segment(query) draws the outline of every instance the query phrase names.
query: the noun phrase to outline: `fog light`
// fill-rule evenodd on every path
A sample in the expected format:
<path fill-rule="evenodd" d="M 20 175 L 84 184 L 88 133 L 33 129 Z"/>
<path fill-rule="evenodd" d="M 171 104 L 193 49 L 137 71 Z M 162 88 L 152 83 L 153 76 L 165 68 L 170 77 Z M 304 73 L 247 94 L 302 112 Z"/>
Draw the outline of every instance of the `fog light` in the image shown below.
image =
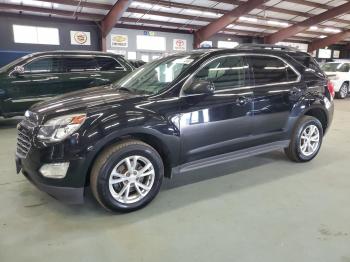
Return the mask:
<path fill-rule="evenodd" d="M 39 171 L 44 177 L 51 178 L 59 179 L 65 177 L 69 166 L 69 162 L 64 162 L 66 163 L 58 163 L 46 164 L 41 167 Z"/>

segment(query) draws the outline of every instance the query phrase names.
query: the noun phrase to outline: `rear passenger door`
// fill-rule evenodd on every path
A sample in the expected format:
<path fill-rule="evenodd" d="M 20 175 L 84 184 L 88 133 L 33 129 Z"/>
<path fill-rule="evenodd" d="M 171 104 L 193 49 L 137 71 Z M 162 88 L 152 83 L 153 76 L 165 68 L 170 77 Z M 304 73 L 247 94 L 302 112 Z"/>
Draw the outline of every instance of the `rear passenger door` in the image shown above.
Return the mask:
<path fill-rule="evenodd" d="M 259 144 L 271 142 L 283 139 L 286 129 L 288 119 L 293 106 L 296 100 L 300 97 L 301 91 L 304 87 L 299 83 L 300 75 L 299 73 L 282 59 L 274 56 L 264 55 L 250 55 L 246 57 L 251 71 L 254 99 L 254 107 L 253 116 L 254 130 L 253 135 L 257 140 Z"/>
<path fill-rule="evenodd" d="M 123 62 L 113 57 L 107 56 L 97 56 L 96 59 L 98 65 L 98 69 L 99 73 L 100 76 L 95 79 L 96 85 L 101 85 L 110 83 L 114 82 L 118 80 L 130 72 L 131 72 L 131 68 L 130 68 L 126 65 L 123 64 Z"/>
<path fill-rule="evenodd" d="M 62 88 L 60 93 L 64 93 L 79 90 L 86 88 L 92 87 L 94 86 L 94 82 L 96 78 L 100 77 L 98 70 L 98 66 L 94 56 L 84 55 L 80 55 L 78 56 L 64 56 L 64 70 L 65 72 L 62 81 Z"/>

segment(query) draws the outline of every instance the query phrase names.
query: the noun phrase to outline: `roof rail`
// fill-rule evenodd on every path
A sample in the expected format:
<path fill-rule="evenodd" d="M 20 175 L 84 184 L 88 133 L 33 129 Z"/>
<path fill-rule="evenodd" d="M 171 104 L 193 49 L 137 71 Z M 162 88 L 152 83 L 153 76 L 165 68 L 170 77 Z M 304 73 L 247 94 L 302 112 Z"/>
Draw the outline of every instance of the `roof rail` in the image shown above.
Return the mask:
<path fill-rule="evenodd" d="M 266 44 L 241 44 L 234 48 L 237 49 L 253 49 L 251 48 L 258 49 L 264 49 L 277 50 L 294 51 L 300 51 L 299 49 L 292 47 L 280 45 Z"/>

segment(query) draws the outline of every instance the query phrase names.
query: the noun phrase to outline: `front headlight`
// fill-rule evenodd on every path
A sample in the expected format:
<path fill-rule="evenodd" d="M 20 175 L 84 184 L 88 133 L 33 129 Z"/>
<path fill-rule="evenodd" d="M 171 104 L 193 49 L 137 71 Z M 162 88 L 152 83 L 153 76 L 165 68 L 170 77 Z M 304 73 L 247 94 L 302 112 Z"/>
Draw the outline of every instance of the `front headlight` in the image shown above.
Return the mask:
<path fill-rule="evenodd" d="M 41 140 L 45 142 L 57 142 L 62 141 L 79 129 L 84 122 L 86 118 L 86 114 L 71 114 L 73 115 L 68 115 L 57 117 L 47 121 L 44 125 L 40 127 L 37 137 Z"/>

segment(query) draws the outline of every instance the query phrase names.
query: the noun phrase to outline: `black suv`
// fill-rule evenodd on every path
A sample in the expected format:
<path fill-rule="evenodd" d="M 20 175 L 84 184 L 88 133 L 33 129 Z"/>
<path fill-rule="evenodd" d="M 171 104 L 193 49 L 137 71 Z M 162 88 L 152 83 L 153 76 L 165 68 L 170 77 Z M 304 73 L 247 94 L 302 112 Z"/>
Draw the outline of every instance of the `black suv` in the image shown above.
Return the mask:
<path fill-rule="evenodd" d="M 121 78 L 132 71 L 135 68 L 121 56 L 110 53 L 79 51 L 55 51 L 53 52 L 44 52 L 31 54 L 16 60 L 6 66 L 0 68 L 0 116 L 7 117 L 21 115 L 33 104 L 61 94 L 96 86 L 109 84 Z"/>
<path fill-rule="evenodd" d="M 280 47 L 242 46 L 229 50 L 201 50 L 169 56 L 145 65 L 112 85 L 68 94 L 35 105 L 26 113 L 25 118 L 18 126 L 17 161 L 17 173 L 22 169 L 23 174 L 40 189 L 61 200 L 77 203 L 83 200 L 84 189 L 89 185 L 99 203 L 108 210 L 121 211 L 131 211 L 144 207 L 158 194 L 164 176 L 169 178 L 176 174 L 274 150 L 283 149 L 292 161 L 303 162 L 313 159 L 320 149 L 323 137 L 332 121 L 334 90 L 313 58 L 306 53 Z"/>

